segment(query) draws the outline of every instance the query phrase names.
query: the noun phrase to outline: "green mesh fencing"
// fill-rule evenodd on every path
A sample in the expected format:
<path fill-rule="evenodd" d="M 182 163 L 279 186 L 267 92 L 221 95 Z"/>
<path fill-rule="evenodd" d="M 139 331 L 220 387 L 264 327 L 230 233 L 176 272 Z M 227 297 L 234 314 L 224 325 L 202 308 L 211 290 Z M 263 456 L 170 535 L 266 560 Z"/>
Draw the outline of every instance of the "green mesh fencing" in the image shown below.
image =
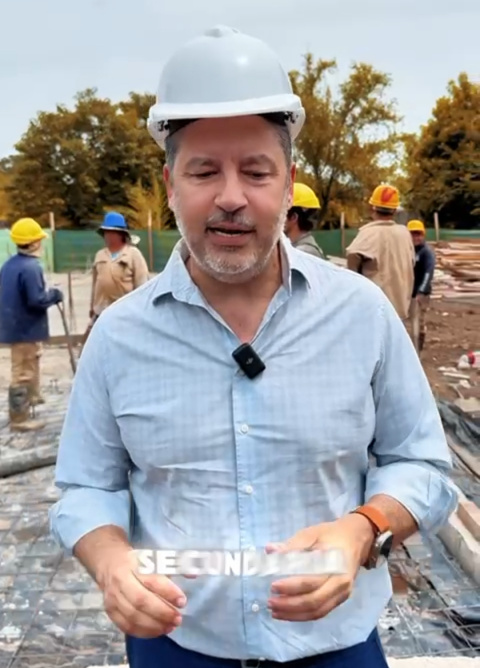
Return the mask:
<path fill-rule="evenodd" d="M 94 230 L 57 230 L 54 235 L 54 247 L 55 271 L 61 273 L 72 271 L 88 271 L 93 263 L 97 251 L 104 247 L 103 239 Z M 163 269 L 174 246 L 180 238 L 178 231 L 152 231 L 151 237 L 152 241 L 150 250 L 149 235 L 148 230 L 141 230 L 132 232 L 141 239 L 137 246 L 144 256 L 151 271 L 158 272 Z"/>
<path fill-rule="evenodd" d="M 87 230 L 59 230 L 54 233 L 53 246 L 54 270 L 60 273 L 71 271 L 88 271 L 92 265 L 96 252 L 103 247 L 103 240 L 95 231 Z M 173 230 L 163 231 L 152 231 L 150 245 L 148 230 L 134 230 L 134 234 L 141 238 L 138 247 L 144 256 L 151 271 L 155 273 L 162 271 L 175 245 L 180 237 L 179 233 Z M 314 235 L 319 245 L 328 256 L 342 256 L 341 230 L 314 231 Z M 480 238 L 480 231 L 450 230 L 442 229 L 439 236 L 443 240 L 450 240 L 464 238 Z M 357 229 L 346 228 L 345 233 L 345 243 L 346 247 L 354 239 L 357 233 Z M 434 229 L 427 229 L 427 239 L 431 241 L 435 240 L 435 233 Z M 50 250 L 46 247 L 47 259 L 50 252 L 50 265 L 52 252 L 50 239 Z M 0 253 L 2 246 L 2 239 L 0 235 Z"/>

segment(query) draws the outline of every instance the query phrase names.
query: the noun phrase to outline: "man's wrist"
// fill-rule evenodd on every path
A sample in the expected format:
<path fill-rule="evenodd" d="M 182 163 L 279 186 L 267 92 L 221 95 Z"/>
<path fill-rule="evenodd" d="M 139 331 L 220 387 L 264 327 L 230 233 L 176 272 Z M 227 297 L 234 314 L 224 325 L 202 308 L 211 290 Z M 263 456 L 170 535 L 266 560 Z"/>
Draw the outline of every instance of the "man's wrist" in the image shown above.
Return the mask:
<path fill-rule="evenodd" d="M 354 536 L 358 547 L 358 562 L 360 567 L 366 564 L 375 542 L 377 534 L 371 522 L 363 515 L 356 513 L 350 513 L 341 520 L 345 525 L 347 531 Z"/>
<path fill-rule="evenodd" d="M 101 590 L 103 589 L 108 572 L 115 561 L 119 560 L 125 560 L 126 555 L 134 552 L 124 531 L 118 527 L 114 526 L 105 526 L 94 530 L 80 539 L 74 549 L 74 555 L 87 570 Z"/>

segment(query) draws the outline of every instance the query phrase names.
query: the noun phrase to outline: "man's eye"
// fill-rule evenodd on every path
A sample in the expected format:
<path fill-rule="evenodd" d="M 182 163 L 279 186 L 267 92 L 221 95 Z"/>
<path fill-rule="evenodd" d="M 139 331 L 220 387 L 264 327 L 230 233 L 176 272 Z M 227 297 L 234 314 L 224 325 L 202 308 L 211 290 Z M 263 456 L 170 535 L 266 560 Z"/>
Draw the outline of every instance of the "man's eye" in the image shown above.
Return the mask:
<path fill-rule="evenodd" d="M 246 172 L 248 176 L 250 176 L 256 179 L 260 179 L 268 177 L 270 175 L 266 172 L 250 171 Z"/>
<path fill-rule="evenodd" d="M 207 172 L 203 172 L 194 174 L 194 177 L 202 179 L 203 178 L 207 178 L 214 175 L 215 173 L 214 171 L 211 171 Z"/>

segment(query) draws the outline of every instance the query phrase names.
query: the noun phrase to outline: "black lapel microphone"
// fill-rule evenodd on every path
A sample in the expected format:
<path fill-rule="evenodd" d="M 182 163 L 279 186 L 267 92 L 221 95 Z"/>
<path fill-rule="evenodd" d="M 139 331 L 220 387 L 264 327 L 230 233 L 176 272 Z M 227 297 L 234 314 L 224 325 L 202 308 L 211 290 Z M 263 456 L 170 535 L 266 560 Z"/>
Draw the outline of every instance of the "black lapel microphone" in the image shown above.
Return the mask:
<path fill-rule="evenodd" d="M 240 368 L 249 379 L 253 379 L 265 370 L 266 366 L 249 343 L 241 344 L 236 350 L 233 351 L 232 355 Z"/>

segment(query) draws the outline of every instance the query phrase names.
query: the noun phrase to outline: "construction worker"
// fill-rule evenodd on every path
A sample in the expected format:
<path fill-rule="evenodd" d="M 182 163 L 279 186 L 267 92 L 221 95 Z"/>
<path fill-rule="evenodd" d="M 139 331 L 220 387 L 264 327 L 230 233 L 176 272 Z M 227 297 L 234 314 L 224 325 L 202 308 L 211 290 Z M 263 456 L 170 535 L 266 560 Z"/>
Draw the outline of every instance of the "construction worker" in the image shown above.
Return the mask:
<path fill-rule="evenodd" d="M 408 222 L 407 227 L 411 235 L 415 250 L 416 256 L 416 261 L 414 269 L 414 284 L 410 309 L 410 319 L 413 325 L 413 338 L 415 346 L 418 352 L 422 351 L 424 346 L 427 328 L 426 325 L 426 316 L 428 311 L 432 287 L 432 283 L 435 267 L 435 255 L 433 251 L 426 242 L 425 237 L 426 236 L 424 222 L 415 219 Z"/>
<path fill-rule="evenodd" d="M 123 215 L 113 211 L 106 214 L 102 224 L 97 231 L 104 239 L 105 247 L 97 252 L 92 268 L 93 276 L 90 310 L 90 323 L 84 338 L 85 341 L 94 323 L 104 309 L 121 297 L 135 289 L 149 280 L 149 272 L 147 264 L 141 252 L 135 245 Z"/>
<path fill-rule="evenodd" d="M 369 201 L 373 220 L 362 227 L 354 240 L 347 249 L 347 267 L 367 277 L 379 286 L 391 301 L 400 318 L 405 322 L 408 318 L 414 281 L 415 252 L 411 237 L 406 227 L 395 222 L 394 216 L 399 206 L 399 193 L 397 189 L 388 185 L 381 185 L 375 188 Z"/>
<path fill-rule="evenodd" d="M 9 409 L 10 427 L 12 431 L 28 431 L 40 429 L 44 426 L 44 422 L 30 419 L 30 407 L 45 402 L 40 392 L 40 359 L 42 352 L 42 342 L 49 338 L 49 325 L 47 312 L 50 307 L 63 301 L 62 292 L 56 288 L 47 289 L 40 261 L 42 240 L 48 236 L 36 221 L 30 218 L 19 219 L 11 228 L 10 237 L 18 252 L 6 261 L 0 271 L 0 342 L 11 346 L 11 378 L 9 390 Z"/>
<path fill-rule="evenodd" d="M 289 238 L 293 246 L 305 252 L 323 259 L 326 259 L 324 252 L 318 245 L 312 232 L 315 226 L 315 217 L 318 213 L 320 209 L 320 202 L 312 189 L 305 184 L 296 182 L 294 185 L 293 198 L 293 204 L 287 214 L 287 218 L 285 228 L 285 233 Z"/>

